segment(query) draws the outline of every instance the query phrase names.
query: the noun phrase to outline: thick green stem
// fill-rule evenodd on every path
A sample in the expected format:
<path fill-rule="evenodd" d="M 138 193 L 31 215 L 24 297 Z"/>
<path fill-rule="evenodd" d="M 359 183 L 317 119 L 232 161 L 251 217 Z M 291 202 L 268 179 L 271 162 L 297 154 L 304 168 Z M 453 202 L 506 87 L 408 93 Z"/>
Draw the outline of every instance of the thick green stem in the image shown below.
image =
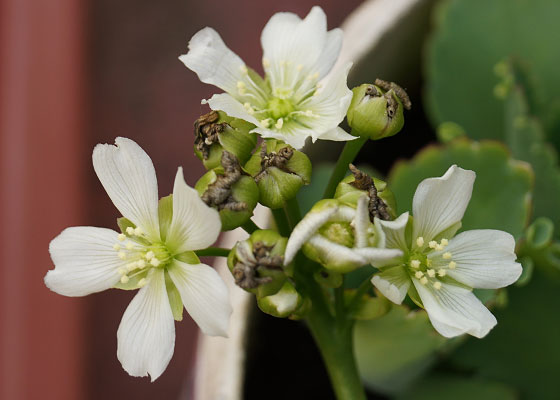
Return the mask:
<path fill-rule="evenodd" d="M 214 247 L 210 247 L 205 249 L 200 250 L 196 250 L 195 253 L 198 257 L 205 256 L 213 257 L 215 256 L 228 257 L 229 254 L 231 249 Z"/>
<path fill-rule="evenodd" d="M 353 162 L 360 150 L 368 139 L 366 138 L 360 137 L 351 141 L 347 141 L 340 155 L 333 171 L 326 189 L 323 196 L 324 199 L 333 198 L 337 185 L 344 177 L 348 169 L 348 165 Z"/>
<path fill-rule="evenodd" d="M 281 209 L 275 209 L 271 210 L 273 215 L 274 219 L 278 232 L 281 235 L 285 237 L 289 237 L 291 230 L 286 217 L 284 210 L 280 208 Z"/>
<path fill-rule="evenodd" d="M 241 228 L 245 230 L 247 233 L 251 234 L 255 231 L 260 229 L 250 218 L 247 222 L 242 225 L 241 224 Z"/>

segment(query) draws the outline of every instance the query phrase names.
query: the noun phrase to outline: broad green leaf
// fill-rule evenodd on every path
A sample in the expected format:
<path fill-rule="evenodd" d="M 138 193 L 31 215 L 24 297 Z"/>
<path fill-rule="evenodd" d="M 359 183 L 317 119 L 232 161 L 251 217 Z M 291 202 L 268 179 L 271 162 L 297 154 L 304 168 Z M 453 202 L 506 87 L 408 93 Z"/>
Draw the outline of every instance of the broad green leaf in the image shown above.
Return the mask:
<path fill-rule="evenodd" d="M 398 163 L 391 172 L 388 185 L 395 194 L 399 213 L 412 210 L 412 199 L 417 186 L 423 179 L 442 176 L 451 165 L 456 164 L 462 168 L 474 170 L 477 174 L 472 197 L 462 222 L 462 230 L 479 229 L 498 229 L 506 231 L 518 238 L 522 235 L 530 215 L 530 204 L 533 175 L 528 164 L 513 160 L 505 147 L 498 142 L 490 141 L 477 142 L 461 138 L 446 145 L 428 147 L 416 155 L 411 161 Z"/>

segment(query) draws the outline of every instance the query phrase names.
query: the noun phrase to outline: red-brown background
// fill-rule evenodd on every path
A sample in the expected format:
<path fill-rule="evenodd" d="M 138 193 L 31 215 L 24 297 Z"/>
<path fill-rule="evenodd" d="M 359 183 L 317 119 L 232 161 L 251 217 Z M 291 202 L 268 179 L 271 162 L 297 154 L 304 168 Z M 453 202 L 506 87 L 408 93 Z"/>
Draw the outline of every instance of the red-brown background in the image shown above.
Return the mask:
<path fill-rule="evenodd" d="M 330 27 L 336 27 L 360 0 L 314 2 L 307 0 L 273 1 L 241 0 L 236 1 L 64 0 L 0 0 L 0 172 L 1 180 L 0 227 L 0 399 L 173 399 L 188 393 L 188 379 L 195 348 L 196 327 L 188 317 L 178 325 L 175 354 L 165 374 L 151 385 L 147 379 L 130 378 L 121 368 L 116 356 L 116 331 L 122 315 L 133 293 L 110 291 L 83 298 L 66 298 L 50 292 L 43 284 L 43 275 L 52 267 L 48 254 L 48 242 L 66 226 L 79 225 L 115 226 L 116 211 L 97 180 L 91 165 L 91 150 L 97 142 L 112 142 L 117 135 L 133 138 L 151 155 L 156 167 L 161 195 L 169 194 L 176 167 L 183 165 L 188 183 L 193 184 L 203 170 L 191 153 L 193 120 L 205 110 L 199 101 L 217 90 L 199 82 L 176 58 L 187 50 L 188 39 L 199 29 L 208 25 L 217 29 L 230 47 L 251 65 L 260 65 L 260 31 L 273 12 L 288 10 L 303 16 L 318 2 L 327 12 Z"/>

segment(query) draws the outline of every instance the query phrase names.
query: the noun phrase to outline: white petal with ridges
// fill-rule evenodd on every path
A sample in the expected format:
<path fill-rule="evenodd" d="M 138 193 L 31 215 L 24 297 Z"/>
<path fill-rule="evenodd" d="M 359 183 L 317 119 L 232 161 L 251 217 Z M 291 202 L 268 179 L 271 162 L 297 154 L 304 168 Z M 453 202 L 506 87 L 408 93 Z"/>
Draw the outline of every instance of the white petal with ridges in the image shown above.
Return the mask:
<path fill-rule="evenodd" d="M 371 223 L 369 217 L 368 202 L 368 198 L 365 194 L 359 198 L 357 202 L 357 206 L 353 223 L 355 231 L 355 247 L 361 248 L 368 246 L 368 229 Z"/>
<path fill-rule="evenodd" d="M 340 127 L 338 126 L 330 130 L 324 132 L 317 136 L 313 141 L 314 142 L 317 140 L 344 141 L 348 141 L 358 139 L 358 137 L 350 134 Z"/>
<path fill-rule="evenodd" d="M 413 237 L 417 237 L 422 236 L 426 243 L 431 240 L 438 234 L 458 222 L 462 219 L 472 194 L 473 186 L 476 175 L 473 171 L 462 169 L 453 164 L 441 178 L 430 178 L 426 179 L 419 184 L 413 199 L 413 214 L 414 218 L 413 229 Z"/>
<path fill-rule="evenodd" d="M 195 34 L 189 42 L 189 52 L 178 57 L 187 67 L 196 73 L 202 82 L 214 85 L 230 93 L 237 93 L 237 82 L 245 79 L 242 71 L 245 64 L 241 58 L 239 57 L 227 47 L 218 33 L 212 28 L 206 27 Z"/>
<path fill-rule="evenodd" d="M 50 243 L 49 249 L 55 268 L 47 273 L 44 280 L 47 287 L 57 293 L 67 296 L 83 296 L 108 289 L 115 285 L 120 280 L 120 275 L 117 270 L 126 265 L 126 260 L 121 260 L 112 246 L 117 242 L 118 233 L 110 229 L 91 227 L 71 227 L 66 229 L 54 239 Z"/>
<path fill-rule="evenodd" d="M 243 105 L 243 104 L 230 95 L 226 93 L 212 95 L 210 99 L 203 101 L 203 103 L 208 103 L 211 109 L 225 112 L 228 116 L 245 120 L 246 121 L 258 125 L 259 121 L 252 115 L 248 113 L 247 109 Z"/>
<path fill-rule="evenodd" d="M 168 270 L 170 276 L 178 290 L 185 308 L 189 314 L 205 334 L 213 336 L 222 336 L 227 337 L 227 332 L 232 309 L 229 301 L 228 290 L 225 284 L 214 269 L 204 264 L 188 264 L 175 260 Z"/>
<path fill-rule="evenodd" d="M 197 250 L 206 248 L 215 242 L 221 230 L 221 220 L 217 211 L 207 206 L 201 199 L 196 190 L 188 186 L 184 180 L 182 168 L 179 168 L 176 175 L 173 193 L 173 214 L 171 223 L 167 233 L 166 244 L 170 250 L 175 254 L 190 250 Z"/>
<path fill-rule="evenodd" d="M 447 271 L 448 275 L 460 282 L 475 288 L 486 288 L 490 289 L 504 287 L 516 282 L 522 272 L 522 266 L 516 262 L 515 241 L 511 234 L 497 230 L 472 230 L 461 233 L 449 241 L 449 245 L 443 251 L 429 254 L 435 266 L 448 264 L 450 260 L 442 259 L 442 253 L 447 252 L 451 253 L 452 260 L 456 263 L 456 267 Z"/>
<path fill-rule="evenodd" d="M 143 230 L 148 236 L 151 241 L 159 240 L 158 197 L 157 181 L 154 167 L 152 161 L 146 152 L 135 142 L 127 138 L 117 137 L 114 145 L 104 144 L 98 144 L 94 149 L 92 157 L 95 171 L 104 188 L 114 204 L 121 214 Z"/>
<path fill-rule="evenodd" d="M 386 248 L 396 248 L 406 250 L 408 249 L 405 236 L 405 231 L 409 218 L 409 213 L 405 212 L 396 219 L 392 221 L 385 221 L 375 217 L 375 225 L 381 228 L 385 234 Z"/>
<path fill-rule="evenodd" d="M 371 281 L 374 286 L 389 300 L 397 304 L 401 304 L 405 297 L 410 286 L 411 281 L 405 269 L 401 266 L 396 266 L 384 270 L 374 276 Z"/>
<path fill-rule="evenodd" d="M 485 337 L 488 333 L 497 323 L 496 319 L 492 314 L 480 301 L 472 292 L 464 288 L 444 283 L 439 291 L 427 285 L 422 285 L 418 280 L 413 279 L 414 284 L 431 321 L 435 329 L 444 337 L 454 337 L 466 333 L 479 338 Z"/>
<path fill-rule="evenodd" d="M 160 269 L 153 269 L 150 275 L 148 284 L 140 289 L 127 308 L 124 314 L 117 332 L 118 347 L 117 356 L 123 367 L 130 375 L 140 377 L 149 374 L 152 382 L 160 376 L 166 368 L 173 354 L 175 341 L 175 332 L 174 321 L 165 286 L 164 272 Z"/>

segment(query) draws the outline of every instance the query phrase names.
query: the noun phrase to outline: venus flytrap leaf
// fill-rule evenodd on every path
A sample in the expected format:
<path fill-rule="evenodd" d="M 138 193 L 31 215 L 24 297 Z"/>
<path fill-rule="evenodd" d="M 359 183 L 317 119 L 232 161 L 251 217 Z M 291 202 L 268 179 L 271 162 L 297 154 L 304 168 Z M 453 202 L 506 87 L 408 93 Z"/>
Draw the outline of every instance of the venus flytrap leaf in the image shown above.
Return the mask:
<path fill-rule="evenodd" d="M 132 376 L 150 376 L 153 382 L 165 369 L 173 354 L 175 337 L 174 320 L 181 320 L 183 305 L 205 334 L 225 336 L 231 310 L 228 299 L 227 288 L 215 270 L 208 266 L 200 263 L 193 250 L 206 248 L 218 238 L 221 225 L 218 213 L 205 205 L 194 190 L 185 184 L 181 167 L 177 172 L 172 196 L 165 197 L 158 203 L 157 182 L 152 160 L 133 140 L 118 137 L 115 141 L 116 145 L 97 145 L 93 153 L 93 164 L 98 177 L 115 205 L 124 216 L 118 222 L 122 234 L 106 228 L 85 227 L 73 227 L 65 230 L 50 243 L 50 252 L 55 268 L 47 273 L 44 283 L 52 290 L 65 296 L 82 296 L 114 287 L 140 290 L 126 310 L 117 333 L 118 347 L 117 355 L 124 369 Z"/>
<path fill-rule="evenodd" d="M 186 66 L 195 72 L 201 81 L 219 87 L 227 93 L 213 95 L 207 102 L 213 110 L 222 110 L 232 117 L 243 119 L 254 125 L 253 131 L 265 138 L 279 139 L 298 149 L 302 148 L 307 138 L 340 141 L 356 139 L 337 126 L 344 118 L 353 94 L 347 87 L 346 80 L 350 65 L 339 72 L 330 72 L 339 55 L 342 43 L 342 31 L 338 29 L 327 31 L 325 14 L 320 7 L 314 7 L 303 21 L 293 13 L 277 13 L 269 21 L 262 32 L 261 43 L 264 51 L 262 62 L 265 73 L 264 80 L 225 45 L 218 33 L 211 28 L 204 28 L 192 37 L 189 43 L 189 52 L 179 58 Z"/>

